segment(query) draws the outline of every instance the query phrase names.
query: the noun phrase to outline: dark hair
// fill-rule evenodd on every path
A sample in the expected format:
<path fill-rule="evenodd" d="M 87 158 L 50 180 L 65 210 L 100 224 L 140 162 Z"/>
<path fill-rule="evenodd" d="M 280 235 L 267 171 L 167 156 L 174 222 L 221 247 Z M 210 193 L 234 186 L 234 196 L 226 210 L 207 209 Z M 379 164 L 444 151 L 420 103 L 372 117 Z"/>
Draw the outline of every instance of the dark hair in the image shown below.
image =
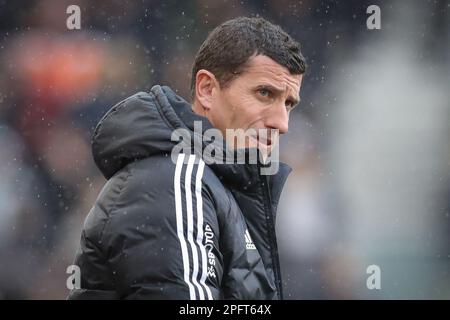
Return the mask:
<path fill-rule="evenodd" d="M 213 73 L 218 80 L 221 87 L 225 87 L 238 74 L 244 71 L 246 63 L 251 56 L 260 54 L 268 57 L 288 69 L 291 74 L 304 74 L 306 67 L 306 62 L 300 50 L 300 44 L 279 27 L 262 18 L 256 18 L 240 17 L 225 22 L 214 29 L 203 43 L 196 55 L 192 70 L 192 74 L 190 88 L 193 99 L 195 95 L 196 74 L 201 69 L 205 69 Z"/>

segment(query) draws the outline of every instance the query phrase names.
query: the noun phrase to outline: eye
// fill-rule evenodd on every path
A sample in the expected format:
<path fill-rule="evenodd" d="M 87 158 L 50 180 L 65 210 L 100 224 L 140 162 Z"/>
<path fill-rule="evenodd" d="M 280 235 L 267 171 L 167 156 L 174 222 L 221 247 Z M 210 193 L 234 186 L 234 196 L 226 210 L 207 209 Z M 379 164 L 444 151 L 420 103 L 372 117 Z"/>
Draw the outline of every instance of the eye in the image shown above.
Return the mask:
<path fill-rule="evenodd" d="M 261 96 L 265 97 L 269 97 L 270 93 L 270 91 L 266 89 L 262 88 L 263 89 L 259 89 L 258 92 Z"/>

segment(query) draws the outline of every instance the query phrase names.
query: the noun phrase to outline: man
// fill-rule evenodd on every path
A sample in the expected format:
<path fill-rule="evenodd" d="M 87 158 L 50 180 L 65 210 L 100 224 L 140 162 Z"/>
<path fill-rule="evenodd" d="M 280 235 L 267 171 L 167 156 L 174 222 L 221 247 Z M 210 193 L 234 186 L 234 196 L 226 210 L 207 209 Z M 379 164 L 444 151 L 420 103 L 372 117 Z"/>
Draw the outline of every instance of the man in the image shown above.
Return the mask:
<path fill-rule="evenodd" d="M 300 87 L 305 65 L 298 43 L 278 27 L 261 18 L 237 18 L 224 23 L 211 32 L 197 53 L 193 67 L 191 87 L 193 101 L 191 106 L 167 87 L 154 86 L 149 93 L 138 93 L 117 104 L 101 119 L 93 135 L 92 148 L 95 162 L 108 180 L 86 219 L 75 261 L 81 272 L 81 287 L 71 291 L 69 299 L 282 299 L 282 286 L 275 233 L 275 214 L 282 187 L 290 170 L 286 165 L 282 164 L 274 175 L 262 175 L 260 169 L 265 166 L 259 161 L 255 163 L 211 163 L 201 156 L 206 149 L 203 143 L 199 152 L 172 153 L 178 142 L 173 139 L 174 130 L 185 130 L 198 139 L 199 132 L 195 132 L 195 124 L 201 123 L 200 136 L 210 129 L 216 128 L 221 132 L 226 143 L 233 145 L 226 133 L 228 129 L 287 132 L 289 113 L 299 100 Z M 261 139 L 259 134 L 253 134 L 242 143 L 236 143 L 233 148 L 247 151 L 255 148 L 271 152 L 276 144 L 273 138 Z"/>

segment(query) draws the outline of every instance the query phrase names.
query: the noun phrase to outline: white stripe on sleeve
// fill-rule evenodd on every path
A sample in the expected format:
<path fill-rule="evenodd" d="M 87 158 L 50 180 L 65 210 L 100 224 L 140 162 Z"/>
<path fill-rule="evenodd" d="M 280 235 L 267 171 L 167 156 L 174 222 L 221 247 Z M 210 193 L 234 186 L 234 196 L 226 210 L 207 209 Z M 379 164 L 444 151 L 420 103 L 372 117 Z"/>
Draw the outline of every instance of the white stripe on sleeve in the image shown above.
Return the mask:
<path fill-rule="evenodd" d="M 196 198 L 197 202 L 197 243 L 200 249 L 202 258 L 202 273 L 200 283 L 205 289 L 209 300 L 213 300 L 212 294 L 210 289 L 205 282 L 207 274 L 207 263 L 206 250 L 203 244 L 203 212 L 202 189 L 202 180 L 205 163 L 201 158 L 199 164 L 196 176 L 195 189 Z"/>
<path fill-rule="evenodd" d="M 181 153 L 178 155 L 175 172 L 174 181 L 175 205 L 176 213 L 177 233 L 180 243 L 181 247 L 183 264 L 184 274 L 184 282 L 188 285 L 190 294 L 190 299 L 195 301 L 196 297 L 195 290 L 190 280 L 189 274 L 190 268 L 189 263 L 189 259 L 186 242 L 184 237 L 183 228 L 183 215 L 182 211 L 181 190 L 180 177 L 185 155 Z"/>
<path fill-rule="evenodd" d="M 187 234 L 188 240 L 192 250 L 193 266 L 192 281 L 198 289 L 199 293 L 199 299 L 204 300 L 205 298 L 203 290 L 200 286 L 197 280 L 199 265 L 197 248 L 194 242 L 193 237 L 193 233 L 194 229 L 193 222 L 192 193 L 191 191 L 192 173 L 193 167 L 195 160 L 195 155 L 191 154 L 189 158 L 188 164 L 185 177 L 185 190 L 187 213 L 188 232 Z"/>

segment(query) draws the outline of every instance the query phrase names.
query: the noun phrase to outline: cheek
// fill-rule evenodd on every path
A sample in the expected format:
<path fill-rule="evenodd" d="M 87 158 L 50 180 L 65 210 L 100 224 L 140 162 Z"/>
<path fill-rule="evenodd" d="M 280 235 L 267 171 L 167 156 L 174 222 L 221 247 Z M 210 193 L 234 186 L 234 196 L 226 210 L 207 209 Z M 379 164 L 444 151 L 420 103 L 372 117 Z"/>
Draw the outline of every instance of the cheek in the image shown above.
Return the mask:
<path fill-rule="evenodd" d="M 226 110 L 226 114 L 222 114 L 228 119 L 227 124 L 229 128 L 239 128 L 246 129 L 254 124 L 259 118 L 264 109 L 261 102 L 255 96 L 248 92 L 244 86 L 236 86 L 222 95 L 222 101 L 223 105 Z"/>
<path fill-rule="evenodd" d="M 239 123 L 246 122 L 247 117 L 248 118 L 252 116 L 250 115 L 258 108 L 256 107 L 254 99 L 251 98 L 247 96 L 236 96 L 231 99 L 229 106 L 230 106 L 234 121 Z"/>
<path fill-rule="evenodd" d="M 232 127 L 234 115 L 235 103 L 231 97 L 221 92 L 214 96 L 213 104 L 214 106 L 212 111 L 210 115 L 212 120 L 215 127 L 221 130 Z"/>

